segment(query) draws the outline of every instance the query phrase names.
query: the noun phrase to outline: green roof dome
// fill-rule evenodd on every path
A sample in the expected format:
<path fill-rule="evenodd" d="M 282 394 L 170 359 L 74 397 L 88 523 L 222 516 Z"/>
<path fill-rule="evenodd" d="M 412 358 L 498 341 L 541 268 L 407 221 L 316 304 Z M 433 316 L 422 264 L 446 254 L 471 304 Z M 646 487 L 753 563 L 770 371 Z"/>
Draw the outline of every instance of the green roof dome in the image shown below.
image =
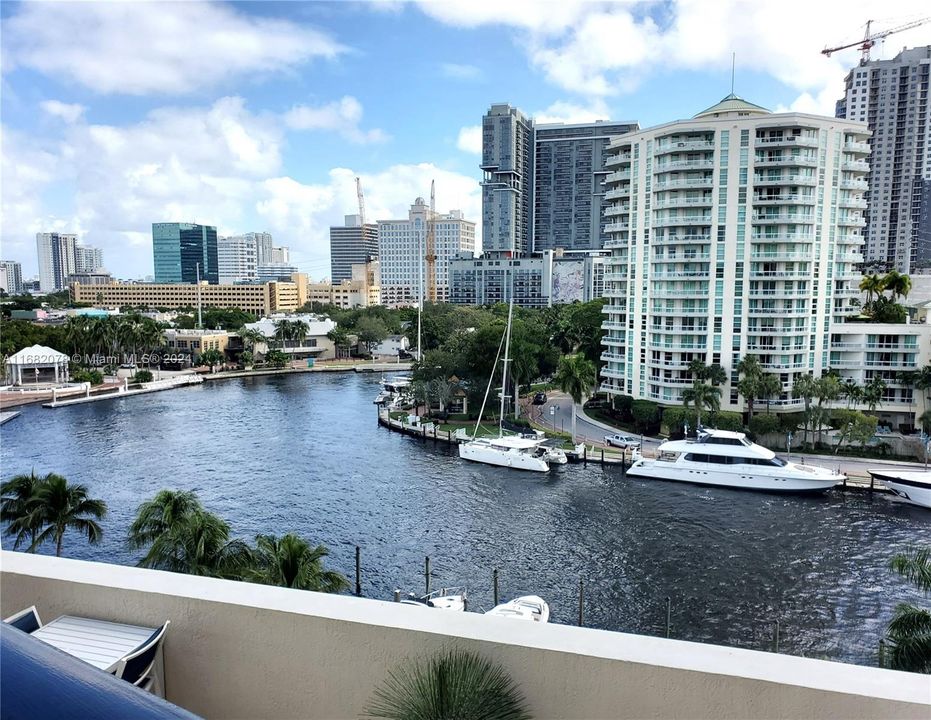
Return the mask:
<path fill-rule="evenodd" d="M 736 112 L 758 114 L 769 114 L 770 111 L 762 107 L 749 102 L 731 93 L 716 104 L 695 115 L 694 118 L 698 118 L 721 113 Z"/>

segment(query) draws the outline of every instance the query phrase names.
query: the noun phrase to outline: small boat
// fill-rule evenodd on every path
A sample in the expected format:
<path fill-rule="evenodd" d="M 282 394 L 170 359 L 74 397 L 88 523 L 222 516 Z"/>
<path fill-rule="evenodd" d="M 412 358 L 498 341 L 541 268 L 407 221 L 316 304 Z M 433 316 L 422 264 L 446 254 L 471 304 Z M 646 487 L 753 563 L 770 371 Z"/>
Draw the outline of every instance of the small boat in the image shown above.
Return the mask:
<path fill-rule="evenodd" d="M 794 463 L 779 458 L 771 451 L 748 440 L 744 433 L 712 429 L 703 431 L 697 439 L 666 441 L 659 446 L 655 459 L 645 459 L 635 450 L 633 454 L 634 462 L 627 471 L 627 476 L 686 482 L 709 486 L 782 492 L 811 492 L 824 491 L 844 481 L 845 476 L 828 468 Z"/>
<path fill-rule="evenodd" d="M 549 606 L 543 599 L 537 596 L 532 595 L 518 597 L 506 603 L 500 604 L 484 614 L 514 619 L 527 620 L 544 623 L 548 622 L 549 616 Z"/>
<path fill-rule="evenodd" d="M 411 380 L 409 377 L 398 376 L 382 380 L 382 390 L 373 402 L 379 405 L 398 405 L 411 391 Z"/>
<path fill-rule="evenodd" d="M 426 595 L 418 597 L 414 593 L 410 593 L 406 599 L 401 600 L 401 604 L 455 611 L 466 611 L 467 593 L 465 588 L 452 587 L 440 589 Z"/>
<path fill-rule="evenodd" d="M 562 449 L 544 444 L 540 446 L 544 449 L 544 460 L 550 464 L 567 464 L 568 458 L 566 454 Z"/>
<path fill-rule="evenodd" d="M 912 471 L 878 470 L 869 469 L 868 471 L 874 479 L 880 481 L 894 494 L 915 505 L 931 509 L 931 471 Z"/>

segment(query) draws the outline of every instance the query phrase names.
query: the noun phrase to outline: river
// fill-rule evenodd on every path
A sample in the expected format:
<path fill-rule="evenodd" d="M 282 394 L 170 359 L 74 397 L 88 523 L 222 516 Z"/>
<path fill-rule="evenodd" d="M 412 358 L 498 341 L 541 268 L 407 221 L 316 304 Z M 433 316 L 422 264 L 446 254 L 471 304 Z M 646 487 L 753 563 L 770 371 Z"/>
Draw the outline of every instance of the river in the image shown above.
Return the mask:
<path fill-rule="evenodd" d="M 387 431 L 377 425 L 374 400 L 380 378 L 372 375 L 320 373 L 207 382 L 200 386 L 53 410 L 30 406 L 0 430 L 2 475 L 56 472 L 90 487 L 91 495 L 106 500 L 110 509 L 101 543 L 93 547 L 71 532 L 65 536 L 64 556 L 132 565 L 137 558 L 125 545 L 125 533 L 139 503 L 163 488 L 194 489 L 208 509 L 227 519 L 238 537 L 293 531 L 331 548 L 330 565 L 353 578 L 355 545 L 361 546 L 363 595 L 390 600 L 394 589 L 422 591 L 424 556 L 432 558 L 433 586 L 466 585 L 472 610 L 492 607 L 492 569 L 499 568 L 501 599 L 533 592 L 551 604 L 552 622 L 577 622 L 579 579 L 585 580 L 585 625 L 612 630 L 657 635 L 664 633 L 667 596 L 671 601 L 671 636 L 681 639 L 763 649 L 771 647 L 775 621 L 780 623 L 780 652 L 873 665 L 881 633 L 897 602 L 921 600 L 920 594 L 887 568 L 891 556 L 908 544 L 931 539 L 931 513 L 880 493 L 834 491 L 822 496 L 780 496 L 624 478 L 619 468 L 568 465 L 542 475 L 464 463 L 453 449 Z"/>

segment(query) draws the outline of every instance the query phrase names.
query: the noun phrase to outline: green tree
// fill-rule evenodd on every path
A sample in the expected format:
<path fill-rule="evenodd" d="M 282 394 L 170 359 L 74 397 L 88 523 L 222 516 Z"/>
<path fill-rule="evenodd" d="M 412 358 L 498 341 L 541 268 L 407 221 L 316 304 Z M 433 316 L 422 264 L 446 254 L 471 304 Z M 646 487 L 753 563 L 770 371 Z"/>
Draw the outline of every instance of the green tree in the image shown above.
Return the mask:
<path fill-rule="evenodd" d="M 660 408 L 656 403 L 645 400 L 634 400 L 631 405 L 631 415 L 634 423 L 638 431 L 642 434 L 646 434 L 653 430 L 657 429 L 660 418 Z"/>
<path fill-rule="evenodd" d="M 133 377 L 133 382 L 138 383 L 145 383 L 152 382 L 153 378 L 153 375 L 151 371 L 143 369 L 136 372 Z"/>
<path fill-rule="evenodd" d="M 247 328 L 243 327 L 238 332 L 239 336 L 243 339 L 244 345 L 252 352 L 254 357 L 258 359 L 259 353 L 257 346 L 262 345 L 267 348 L 269 340 L 262 331 L 256 328 Z"/>
<path fill-rule="evenodd" d="M 883 278 L 876 274 L 863 277 L 859 285 L 859 289 L 867 294 L 867 299 L 864 307 L 869 310 L 875 298 L 882 294 L 885 288 L 885 284 Z"/>
<path fill-rule="evenodd" d="M 209 366 L 211 370 L 217 365 L 224 362 L 225 358 L 224 354 L 220 351 L 216 349 L 210 349 L 200 354 L 199 359 L 199 364 Z"/>
<path fill-rule="evenodd" d="M 180 527 L 191 514 L 203 510 L 195 493 L 190 491 L 178 491 L 165 489 L 160 491 L 150 500 L 143 502 L 137 509 L 136 517 L 130 526 L 127 539 L 129 547 L 134 550 L 138 550 L 149 547 L 151 552 L 151 547 L 158 538 Z M 149 567 L 154 558 L 149 554 L 139 564 L 145 567 Z"/>
<path fill-rule="evenodd" d="M 760 378 L 764 375 L 758 359 L 756 355 L 746 355 L 738 363 L 736 367 L 737 372 L 743 377 L 737 383 L 738 393 L 744 398 L 747 405 L 749 420 L 753 419 L 755 401 L 760 393 Z"/>
<path fill-rule="evenodd" d="M 383 686 L 377 688 L 366 712 L 371 717 L 398 720 L 453 718 L 457 720 L 529 720 L 530 716 L 524 700 L 513 681 L 503 668 L 471 652 L 457 649 L 452 649 L 425 661 L 404 663 L 399 670 L 391 671 Z"/>
<path fill-rule="evenodd" d="M 811 403 L 816 394 L 818 389 L 817 381 L 811 374 L 807 373 L 796 377 L 792 389 L 792 393 L 794 397 L 803 399 L 804 403 L 804 413 L 805 423 L 803 444 L 807 445 L 808 439 L 808 431 L 811 424 Z"/>
<path fill-rule="evenodd" d="M 29 474 L 20 474 L 4 482 L 0 488 L 0 520 L 5 526 L 5 534 L 15 537 L 14 549 L 18 549 L 23 544 L 28 541 L 27 547 L 31 547 L 35 543 L 36 537 L 40 529 L 38 522 L 39 518 L 32 513 L 32 505 L 36 498 L 38 490 L 43 482 L 43 478 L 37 477 L 34 471 Z"/>
<path fill-rule="evenodd" d="M 778 376 L 768 373 L 763 373 L 759 379 L 757 393 L 757 398 L 765 401 L 769 413 L 769 404 L 771 399 L 781 394 L 782 390 L 782 383 Z"/>
<path fill-rule="evenodd" d="M 887 627 L 887 642 L 889 646 L 889 665 L 892 669 L 931 674 L 931 611 L 906 603 L 902 603 L 896 606 L 894 615 Z M 906 552 L 896 555 L 891 562 L 891 569 L 916 586 L 926 594 L 931 593 L 931 547 L 909 548 Z"/>
<path fill-rule="evenodd" d="M 909 276 L 893 270 L 884 275 L 882 279 L 883 289 L 889 290 L 893 301 L 897 301 L 900 298 L 906 298 L 912 288 L 912 284 Z"/>
<path fill-rule="evenodd" d="M 571 425 L 572 441 L 576 442 L 576 417 L 577 407 L 590 392 L 597 379 L 597 370 L 595 364 L 579 353 L 560 358 L 554 382 L 561 390 L 569 395 L 573 403 L 571 410 Z"/>
<path fill-rule="evenodd" d="M 290 359 L 288 355 L 278 348 L 274 348 L 269 350 L 265 357 L 266 362 L 276 368 L 283 368 L 289 363 Z"/>
<path fill-rule="evenodd" d="M 349 334 L 344 328 L 338 326 L 328 332 L 327 335 L 328 339 L 332 341 L 337 351 L 336 354 L 338 358 L 341 354 L 340 351 L 347 351 L 351 346 Z"/>
<path fill-rule="evenodd" d="M 29 548 L 33 551 L 49 540 L 53 540 L 56 547 L 56 556 L 61 556 L 64 534 L 70 529 L 86 536 L 89 543 L 97 545 L 102 535 L 102 529 L 96 521 L 104 518 L 107 513 L 107 504 L 102 500 L 89 498 L 87 486 L 80 484 L 69 484 L 65 477 L 55 474 L 47 474 L 39 485 L 33 499 L 29 502 L 30 518 L 23 523 L 30 528 L 35 527 L 41 528 Z"/>
<path fill-rule="evenodd" d="M 718 412 L 720 409 L 721 388 L 717 387 L 701 382 L 697 382 L 682 391 L 682 396 L 683 405 L 687 408 L 691 406 L 695 408 L 697 416 L 697 426 L 701 425 L 702 410 L 706 409 L 710 412 Z"/>
<path fill-rule="evenodd" d="M 367 352 L 370 353 L 373 346 L 381 342 L 387 338 L 389 333 L 385 323 L 380 319 L 373 317 L 363 317 L 359 322 L 356 328 L 356 332 L 359 338 L 360 342 L 364 343 Z"/>
<path fill-rule="evenodd" d="M 848 441 L 855 442 L 863 446 L 872 438 L 875 433 L 878 423 L 877 418 L 854 410 L 837 410 L 833 416 L 833 420 L 837 425 L 840 431 L 834 453 L 837 454 L 842 445 Z"/>
<path fill-rule="evenodd" d="M 704 379 L 712 384 L 716 386 L 723 385 L 727 382 L 728 378 L 726 371 L 719 363 L 713 363 L 712 365 L 708 366 L 704 374 Z"/>
<path fill-rule="evenodd" d="M 266 584 L 311 591 L 336 593 L 349 588 L 349 581 L 338 572 L 324 569 L 323 560 L 329 553 L 327 548 L 321 544 L 312 548 L 307 541 L 291 532 L 279 538 L 272 535 L 257 535 L 256 540 L 256 547 L 253 553 L 253 570 L 245 576 L 251 580 Z"/>
<path fill-rule="evenodd" d="M 885 382 L 878 376 L 873 376 L 863 387 L 860 394 L 861 399 L 867 407 L 870 412 L 874 412 L 882 403 L 882 399 L 887 387 Z"/>

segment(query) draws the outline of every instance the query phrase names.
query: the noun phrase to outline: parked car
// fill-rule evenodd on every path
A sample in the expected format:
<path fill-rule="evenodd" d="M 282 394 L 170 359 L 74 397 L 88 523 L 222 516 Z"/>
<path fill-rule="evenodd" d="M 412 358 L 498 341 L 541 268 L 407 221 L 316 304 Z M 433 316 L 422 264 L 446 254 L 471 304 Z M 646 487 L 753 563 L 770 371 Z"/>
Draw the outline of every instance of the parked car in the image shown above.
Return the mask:
<path fill-rule="evenodd" d="M 607 435 L 603 438 L 606 445 L 622 448 L 635 449 L 639 448 L 641 444 L 640 438 L 637 436 L 625 434 L 615 434 L 611 435 Z"/>
<path fill-rule="evenodd" d="M 547 397 L 545 393 L 541 392 L 537 392 L 533 398 L 533 405 L 544 405 L 547 401 Z"/>

